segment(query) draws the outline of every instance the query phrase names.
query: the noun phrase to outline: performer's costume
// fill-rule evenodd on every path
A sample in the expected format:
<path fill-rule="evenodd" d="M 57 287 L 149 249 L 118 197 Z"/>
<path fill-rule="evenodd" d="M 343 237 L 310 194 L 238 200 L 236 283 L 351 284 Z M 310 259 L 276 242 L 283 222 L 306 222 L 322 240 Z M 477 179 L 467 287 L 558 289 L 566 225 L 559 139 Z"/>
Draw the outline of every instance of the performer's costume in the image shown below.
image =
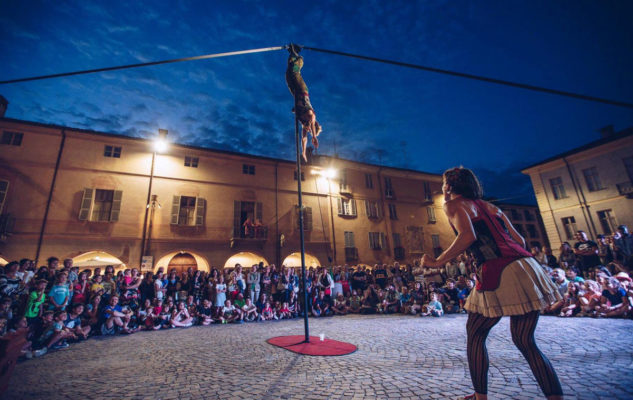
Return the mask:
<path fill-rule="evenodd" d="M 490 212 L 482 200 L 472 200 L 478 212 L 478 216 L 471 219 L 477 239 L 467 250 L 476 260 L 478 265 L 476 289 L 471 291 L 464 307 L 469 313 L 467 325 L 468 345 L 467 352 L 472 381 L 476 392 L 482 394 L 487 394 L 488 357 L 485 342 L 490 330 L 503 316 L 511 316 L 511 330 L 513 342 L 525 357 L 545 395 L 562 395 L 562 389 L 557 376 L 550 362 L 539 350 L 534 339 L 534 333 L 541 310 L 562 298 L 551 279 L 535 259 L 511 237 L 502 219 Z"/>
<path fill-rule="evenodd" d="M 301 74 L 301 70 L 303 66 L 303 58 L 297 54 L 294 47 L 291 46 L 286 73 L 286 79 L 287 85 L 296 102 L 293 110 L 304 128 L 303 135 L 306 136 L 308 131 L 311 133 L 315 147 L 318 146 L 318 141 L 315 140 L 322 130 L 318 122 L 316 122 L 314 110 L 310 102 L 308 88 Z M 309 127 L 314 120 L 314 131 Z"/>

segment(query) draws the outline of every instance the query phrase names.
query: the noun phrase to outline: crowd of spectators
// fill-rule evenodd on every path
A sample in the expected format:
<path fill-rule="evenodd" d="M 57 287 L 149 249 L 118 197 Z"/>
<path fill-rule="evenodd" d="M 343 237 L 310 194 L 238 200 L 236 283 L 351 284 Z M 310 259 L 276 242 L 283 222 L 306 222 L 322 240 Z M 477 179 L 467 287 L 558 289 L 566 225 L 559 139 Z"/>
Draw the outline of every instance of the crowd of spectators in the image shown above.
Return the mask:
<path fill-rule="evenodd" d="M 68 258 L 60 265 L 58 258 L 50 257 L 45 265 L 36 270 L 33 261 L 28 259 L 8 263 L 0 272 L 0 336 L 21 329 L 27 330 L 28 345 L 22 351 L 26 358 L 41 356 L 50 350 L 67 348 L 69 344 L 96 335 L 132 334 L 141 330 L 173 329 L 202 325 L 270 321 L 300 317 L 306 311 L 302 308 L 304 293 L 301 287 L 297 268 L 259 264 L 244 269 L 239 263 L 232 269 L 215 269 L 205 273 L 191 268 L 180 272 L 159 267 L 156 273 L 141 274 L 134 268 L 115 272 L 114 266 L 81 270 Z M 306 279 L 309 315 L 317 318 L 351 313 L 368 314 L 401 314 L 440 317 L 447 313 L 464 313 L 464 303 L 477 281 L 477 266 L 469 255 L 464 254 L 442 267 L 421 269 L 419 265 L 377 264 L 372 268 L 364 265 L 308 268 Z M 559 260 L 546 248 L 533 247 L 532 254 L 549 274 L 565 298 L 542 312 L 562 316 L 624 317 L 632 315 L 633 289 L 629 275 L 633 238 L 624 227 L 620 227 L 623 240 L 610 242 L 602 237 L 600 243 L 589 241 L 583 231 L 578 232 L 575 247 L 563 243 Z"/>

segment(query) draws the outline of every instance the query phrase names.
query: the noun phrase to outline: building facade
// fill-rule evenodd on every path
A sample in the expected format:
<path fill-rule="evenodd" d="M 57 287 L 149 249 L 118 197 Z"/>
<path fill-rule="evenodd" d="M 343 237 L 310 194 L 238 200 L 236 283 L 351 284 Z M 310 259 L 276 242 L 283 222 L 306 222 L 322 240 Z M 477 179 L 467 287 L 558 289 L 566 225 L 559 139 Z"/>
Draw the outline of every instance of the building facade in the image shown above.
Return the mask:
<path fill-rule="evenodd" d="M 546 232 L 537 206 L 524 205 L 493 201 L 506 215 L 512 224 L 521 235 L 525 238 L 528 248 L 537 247 L 549 246 Z"/>
<path fill-rule="evenodd" d="M 211 267 L 233 266 L 236 261 L 250 266 L 254 262 L 297 264 L 300 249 L 297 198 L 297 176 L 294 162 L 283 160 L 173 144 L 164 153 L 154 152 L 151 140 L 5 118 L 0 118 L 0 162 L 4 166 L 0 171 L 0 256 L 5 259 L 36 258 L 41 265 L 48 256 L 69 257 L 87 267 L 117 262 L 133 268 L 141 265 L 142 256 L 151 256 L 144 267 L 191 266 L 205 270 Z M 454 238 L 447 221 L 441 213 L 441 175 L 380 166 L 316 155 L 301 171 L 307 265 L 352 264 L 394 261 L 411 262 L 426 252 L 437 253 Z M 338 176 L 328 178 L 322 172 L 334 168 Z"/>
<path fill-rule="evenodd" d="M 584 230 L 593 241 L 599 234 L 612 235 L 620 223 L 633 227 L 633 127 L 615 133 L 611 128 L 603 129 L 601 139 L 553 157 L 526 168 L 522 172 L 530 176 L 548 238 L 554 251 L 558 250 L 562 242 L 574 243 L 574 233 L 578 230 Z"/>

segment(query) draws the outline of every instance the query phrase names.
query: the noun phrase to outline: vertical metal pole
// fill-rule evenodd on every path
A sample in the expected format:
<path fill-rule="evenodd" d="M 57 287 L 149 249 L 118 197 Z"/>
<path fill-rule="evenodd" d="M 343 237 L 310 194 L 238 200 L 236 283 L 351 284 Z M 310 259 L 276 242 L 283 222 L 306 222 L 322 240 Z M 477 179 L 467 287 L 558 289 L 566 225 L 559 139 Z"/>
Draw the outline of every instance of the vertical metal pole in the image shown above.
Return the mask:
<path fill-rule="evenodd" d="M 149 208 L 151 197 L 154 169 L 156 154 L 156 150 L 152 154 L 151 168 L 150 175 L 148 191 L 146 206 L 143 225 L 141 246 L 141 250 L 139 264 L 139 269 L 142 262 L 143 257 L 145 254 L 145 248 L 147 229 L 148 216 L 149 212 Z"/>
<path fill-rule="evenodd" d="M 302 281 L 302 285 L 304 294 L 303 299 L 304 320 L 305 338 L 305 344 L 310 342 L 309 334 L 308 310 L 308 296 L 306 284 L 305 250 L 304 233 L 304 224 L 302 198 L 301 177 L 301 139 L 299 133 L 299 121 L 297 116 L 295 114 L 295 128 L 296 150 L 296 165 L 297 171 L 298 193 L 299 221 L 300 240 L 301 248 L 301 259 Z"/>

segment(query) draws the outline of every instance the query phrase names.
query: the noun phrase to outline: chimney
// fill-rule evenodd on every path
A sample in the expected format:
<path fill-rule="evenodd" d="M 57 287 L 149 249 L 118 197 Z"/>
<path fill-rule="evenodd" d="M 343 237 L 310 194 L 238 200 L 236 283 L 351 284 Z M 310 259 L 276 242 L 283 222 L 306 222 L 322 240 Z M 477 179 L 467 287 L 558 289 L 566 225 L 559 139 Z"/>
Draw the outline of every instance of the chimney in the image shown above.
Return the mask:
<path fill-rule="evenodd" d="M 608 125 L 604 127 L 603 127 L 598 130 L 600 132 L 601 138 L 608 138 L 614 136 L 615 133 L 613 125 Z"/>
<path fill-rule="evenodd" d="M 1 94 L 0 97 L 0 118 L 4 117 L 9 103 Z"/>

